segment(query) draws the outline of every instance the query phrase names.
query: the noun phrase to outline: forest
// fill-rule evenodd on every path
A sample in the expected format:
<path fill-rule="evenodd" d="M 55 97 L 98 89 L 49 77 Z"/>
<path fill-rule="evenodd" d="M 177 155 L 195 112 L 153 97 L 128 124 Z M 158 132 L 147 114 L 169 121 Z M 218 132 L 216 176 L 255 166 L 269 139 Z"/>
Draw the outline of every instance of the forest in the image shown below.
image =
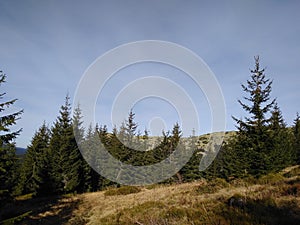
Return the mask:
<path fill-rule="evenodd" d="M 12 132 L 11 129 L 22 116 L 23 110 L 7 115 L 2 113 L 0 121 L 0 208 L 18 196 L 29 194 L 34 198 L 45 196 L 53 196 L 78 193 L 94 192 L 112 187 L 117 187 L 121 185 L 102 176 L 94 170 L 98 165 L 99 159 L 97 153 L 99 139 L 110 154 L 124 163 L 136 166 L 150 165 L 161 161 L 169 156 L 178 147 L 183 153 L 186 148 L 193 150 L 193 154 L 188 163 L 170 178 L 161 182 L 163 184 L 179 184 L 204 179 L 212 181 L 221 178 L 228 182 L 238 179 L 258 179 L 268 174 L 278 172 L 287 167 L 300 164 L 300 115 L 295 112 L 294 123 L 290 125 L 286 123 L 276 99 L 271 99 L 272 85 L 272 80 L 265 75 L 265 70 L 261 69 L 259 57 L 255 57 L 255 64 L 247 81 L 241 85 L 244 95 L 239 97 L 238 103 L 246 113 L 244 118 L 231 117 L 236 126 L 236 131 L 228 132 L 217 156 L 210 166 L 204 171 L 199 171 L 199 165 L 202 155 L 206 154 L 205 147 L 209 136 L 193 136 L 189 138 L 183 137 L 180 126 L 177 122 L 170 131 L 163 131 L 160 143 L 152 150 L 147 141 L 151 139 L 155 142 L 155 138 L 150 136 L 146 129 L 142 134 L 138 129 L 138 121 L 135 121 L 135 111 L 130 111 L 122 126 L 109 131 L 106 125 L 101 124 L 84 128 L 80 105 L 71 114 L 70 96 L 66 96 L 64 102 L 58 110 L 58 115 L 52 126 L 48 127 L 45 121 L 34 134 L 25 154 L 20 156 L 16 155 L 15 139 L 22 134 L 22 130 Z M 0 112 L 4 112 L 18 100 L 14 99 L 10 101 L 4 101 L 0 103 Z M 124 144 L 124 140 L 130 142 L 129 146 L 138 145 L 145 151 L 137 151 Z M 5 85 L 7 76 L 1 71 L 0 78 L 0 86 Z M 108 169 L 111 162 L 107 161 L 107 165 L 100 165 Z M 80 148 L 85 148 L 85 153 L 81 155 Z M 5 93 L 1 93 L 0 100 L 4 98 Z M 143 177 L 144 178 L 146 184 L 148 177 Z M 127 180 L 132 179 L 129 174 Z M 86 162 L 92 162 L 92 166 Z"/>

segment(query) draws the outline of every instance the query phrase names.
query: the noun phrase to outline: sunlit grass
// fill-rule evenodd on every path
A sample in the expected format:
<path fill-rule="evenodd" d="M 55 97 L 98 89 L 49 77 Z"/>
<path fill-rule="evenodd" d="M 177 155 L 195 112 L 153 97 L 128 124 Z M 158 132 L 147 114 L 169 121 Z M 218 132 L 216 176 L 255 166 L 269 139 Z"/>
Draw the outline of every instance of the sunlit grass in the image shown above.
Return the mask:
<path fill-rule="evenodd" d="M 41 224 L 96 225 L 117 225 L 168 225 L 183 224 L 187 225 L 204 224 L 229 224 L 300 224 L 300 168 L 296 167 L 290 167 L 279 173 L 269 174 L 258 179 L 251 178 L 234 180 L 227 182 L 222 179 L 214 179 L 210 181 L 202 180 L 186 183 L 169 185 L 165 184 L 137 187 L 123 186 L 119 188 L 110 188 L 104 191 L 77 195 L 67 195 L 59 197 L 33 198 L 31 194 L 20 196 L 0 210 L 3 218 L 2 224 Z"/>
<path fill-rule="evenodd" d="M 123 225 L 136 224 L 150 225 L 189 224 L 295 224 L 299 224 L 300 218 L 299 177 L 298 166 L 287 172 L 293 174 L 287 178 L 282 173 L 266 175 L 258 180 L 249 179 L 250 183 L 246 180 L 241 180 L 237 182 L 227 182 L 221 179 L 217 179 L 209 182 L 203 180 L 187 183 L 173 185 L 155 186 L 148 188 L 142 188 L 140 192 L 127 195 L 116 195 L 108 196 L 103 192 L 88 194 L 83 195 L 86 206 L 91 209 L 86 221 L 89 225 L 98 224 L 110 225 L 117 224 Z M 84 213 L 83 208 L 81 212 Z"/>

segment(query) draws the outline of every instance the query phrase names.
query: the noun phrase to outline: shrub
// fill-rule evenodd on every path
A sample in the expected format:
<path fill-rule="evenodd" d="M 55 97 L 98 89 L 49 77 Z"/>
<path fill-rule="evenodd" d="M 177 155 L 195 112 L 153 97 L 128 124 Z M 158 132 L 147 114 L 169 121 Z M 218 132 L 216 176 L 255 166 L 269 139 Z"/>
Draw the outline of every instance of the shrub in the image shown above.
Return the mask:
<path fill-rule="evenodd" d="M 282 183 L 284 181 L 284 177 L 280 174 L 279 173 L 275 174 L 271 173 L 266 175 L 265 175 L 259 178 L 257 181 L 258 184 L 264 184 L 262 185 L 269 184 L 275 184 Z"/>
<path fill-rule="evenodd" d="M 230 184 L 225 181 L 226 180 L 219 178 L 217 178 L 211 181 L 206 184 L 200 185 L 197 189 L 196 191 L 199 193 L 213 193 L 217 191 L 230 186 Z"/>

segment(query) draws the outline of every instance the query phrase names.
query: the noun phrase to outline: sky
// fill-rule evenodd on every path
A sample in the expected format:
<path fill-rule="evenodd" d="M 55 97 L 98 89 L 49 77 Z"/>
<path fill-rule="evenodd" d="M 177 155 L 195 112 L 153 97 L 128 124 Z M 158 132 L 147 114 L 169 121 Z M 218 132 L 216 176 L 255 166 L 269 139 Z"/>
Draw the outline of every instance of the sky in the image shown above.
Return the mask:
<path fill-rule="evenodd" d="M 98 58 L 110 50 L 127 43 L 145 40 L 158 40 L 175 43 L 192 51 L 204 61 L 216 77 L 224 97 L 226 108 L 226 130 L 235 130 L 235 125 L 231 117 L 233 115 L 239 118 L 246 115 L 237 102 L 244 95 L 240 85 L 250 78 L 250 70 L 254 65 L 254 56 L 259 55 L 267 77 L 273 80 L 272 97 L 276 98 L 279 106 L 288 125 L 292 125 L 296 116 L 296 112 L 300 112 L 299 66 L 300 58 L 300 1 L 260 1 L 256 0 L 246 1 L 199 1 L 159 0 L 95 1 L 46 1 L 28 0 L 20 1 L 12 0 L 8 1 L 0 0 L 0 68 L 7 76 L 7 82 L 1 86 L 1 92 L 6 92 L 6 99 L 18 98 L 13 110 L 24 109 L 24 113 L 14 129 L 23 128 L 21 135 L 16 139 L 17 146 L 22 147 L 29 145 L 33 135 L 44 121 L 51 127 L 59 114 L 60 107 L 64 102 L 66 94 L 70 95 L 72 104 L 79 84 L 90 65 Z M 124 89 L 143 77 L 162 77 L 189 95 L 197 110 L 200 127 L 199 134 L 209 132 L 211 124 L 209 101 L 206 96 L 184 72 L 165 64 L 147 62 L 130 65 L 115 73 L 99 93 L 95 109 L 95 120 L 100 124 L 106 124 L 110 128 L 122 121 L 124 112 L 117 108 L 112 110 L 117 98 Z M 175 106 L 169 99 L 149 97 L 136 102 L 129 103 L 136 114 L 136 119 L 140 126 L 139 130 L 150 129 L 155 136 L 160 129 L 170 130 L 175 122 L 181 122 L 181 115 L 185 113 L 185 101 L 179 99 Z M 143 83 L 135 89 L 134 95 L 138 97 L 145 88 Z M 190 125 L 183 130 L 186 135 L 194 128 Z M 170 90 L 161 87 L 162 95 Z M 162 85 L 159 81 L 156 87 Z"/>

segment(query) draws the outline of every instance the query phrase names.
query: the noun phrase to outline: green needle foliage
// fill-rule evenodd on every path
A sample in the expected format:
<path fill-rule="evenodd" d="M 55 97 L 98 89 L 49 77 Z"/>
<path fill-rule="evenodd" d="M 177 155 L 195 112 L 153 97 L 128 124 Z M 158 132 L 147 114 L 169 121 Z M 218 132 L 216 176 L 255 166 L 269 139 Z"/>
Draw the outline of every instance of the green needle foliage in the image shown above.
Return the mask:
<path fill-rule="evenodd" d="M 52 157 L 51 159 L 52 173 L 51 175 L 54 182 L 53 193 L 62 193 L 79 192 L 82 190 L 81 183 L 81 179 L 83 174 L 82 159 L 74 134 L 73 127 L 73 123 L 71 117 L 70 109 L 69 96 L 66 96 L 65 100 L 65 104 L 61 107 L 60 114 L 51 130 L 52 134 L 49 147 L 50 153 Z M 74 119 L 78 125 L 80 124 L 79 120 L 80 116 L 75 114 L 75 118 Z M 76 132 L 80 132 L 80 129 L 77 129 Z"/>
<path fill-rule="evenodd" d="M 50 160 L 51 156 L 49 152 L 50 131 L 44 122 L 42 126 L 39 129 L 34 135 L 32 139 L 31 143 L 27 148 L 23 163 L 20 171 L 21 175 L 18 187 L 20 193 L 32 193 L 35 195 L 46 195 L 51 192 L 51 187 L 50 172 L 51 174 Z"/>
<path fill-rule="evenodd" d="M 229 153 L 225 156 L 230 163 L 229 173 L 233 176 L 240 177 L 251 175 L 257 177 L 270 172 L 277 171 L 290 164 L 293 162 L 293 152 L 291 132 L 287 129 L 279 108 L 274 99 L 271 99 L 272 81 L 266 78 L 264 71 L 266 70 L 260 68 L 260 60 L 258 56 L 255 59 L 255 68 L 250 72 L 252 73 L 250 78 L 242 88 L 247 95 L 244 99 L 247 102 L 238 101 L 248 116 L 242 119 L 234 117 L 233 118 L 237 125 L 238 132 L 234 139 L 225 147 Z"/>
<path fill-rule="evenodd" d="M 16 151 L 15 146 L 14 139 L 20 134 L 21 130 L 13 131 L 13 127 L 16 123 L 20 116 L 23 112 L 23 110 L 18 111 L 10 113 L 5 111 L 12 106 L 18 99 L 9 100 L 5 100 L 4 97 L 6 93 L 0 93 L 0 114 L 1 112 L 0 119 L 0 203 L 3 199 L 7 199 L 13 191 L 16 181 L 17 159 L 15 151 Z M 6 79 L 6 75 L 0 70 L 0 88 L 5 83 Z"/>
<path fill-rule="evenodd" d="M 5 198 L 3 193 L 11 193 L 16 185 L 16 171 L 20 172 L 16 193 L 21 194 L 33 193 L 33 196 L 43 196 L 51 194 L 79 193 L 99 190 L 117 184 L 105 178 L 96 172 L 97 169 L 105 169 L 106 175 L 119 176 L 121 169 L 112 166 L 109 156 L 100 151 L 103 148 L 116 159 L 124 163 L 138 167 L 156 164 L 164 160 L 178 169 L 176 174 L 162 183 L 184 182 L 204 178 L 211 180 L 222 178 L 228 181 L 235 178 L 252 177 L 258 177 L 272 172 L 276 172 L 290 165 L 300 162 L 300 117 L 298 113 L 293 126 L 287 127 L 280 109 L 275 99 L 271 99 L 272 81 L 265 76 L 265 70 L 260 68 L 260 58 L 255 56 L 255 65 L 250 77 L 241 87 L 245 94 L 244 99 L 238 101 L 247 116 L 241 118 L 233 117 L 237 128 L 237 132 L 232 132 L 223 145 L 213 147 L 221 147 L 219 153 L 207 170 L 199 172 L 199 166 L 202 156 L 211 154 L 214 149 L 206 150 L 210 137 L 206 135 L 197 138 L 194 133 L 190 138 L 183 137 L 179 124 L 175 123 L 171 131 L 162 131 L 162 137 L 158 138 L 149 136 L 147 128 L 142 135 L 135 120 L 135 113 L 131 110 L 121 126 L 109 132 L 106 125 L 96 126 L 91 125 L 85 130 L 83 126 L 83 119 L 79 105 L 71 116 L 70 97 L 66 96 L 64 105 L 61 106 L 58 117 L 50 129 L 44 123 L 35 133 L 24 157 L 21 167 L 17 170 L 17 159 L 13 140 L 18 136 L 21 130 L 15 131 L 10 130 L 23 111 L 8 113 L 3 112 L 15 103 L 16 99 L 0 102 L 0 110 L 1 114 L 0 127 L 0 200 Z M 137 175 L 138 171 L 133 171 L 124 178 L 131 181 L 135 175 L 141 180 L 149 183 L 152 179 L 151 177 L 143 177 L 143 172 Z M 180 169 L 178 162 L 188 155 L 192 149 L 193 154 L 188 163 Z M 1 71 L 0 76 L 0 85 L 5 82 L 5 76 Z M 166 172 L 167 166 L 161 170 Z M 2 101 L 5 92 L 0 97 Z"/>
<path fill-rule="evenodd" d="M 300 164 L 300 117 L 298 113 L 297 114 L 296 119 L 294 121 L 293 131 L 294 135 L 294 143 L 295 155 L 297 163 L 298 164 Z"/>

